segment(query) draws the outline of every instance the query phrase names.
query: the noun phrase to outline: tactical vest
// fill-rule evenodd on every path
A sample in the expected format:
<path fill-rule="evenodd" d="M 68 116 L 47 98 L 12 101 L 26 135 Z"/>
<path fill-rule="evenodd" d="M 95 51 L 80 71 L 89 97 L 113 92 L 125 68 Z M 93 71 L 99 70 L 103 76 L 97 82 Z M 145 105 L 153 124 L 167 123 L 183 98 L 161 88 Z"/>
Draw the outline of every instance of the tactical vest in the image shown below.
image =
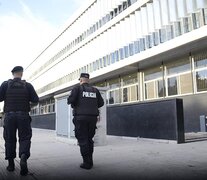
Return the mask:
<path fill-rule="evenodd" d="M 79 92 L 78 99 L 74 108 L 73 113 L 75 115 L 79 115 L 94 116 L 98 116 L 99 112 L 98 111 L 98 105 L 97 92 L 96 88 L 89 86 L 81 85 L 79 88 Z"/>
<path fill-rule="evenodd" d="M 4 107 L 4 112 L 19 111 L 29 112 L 30 110 L 29 98 L 29 94 L 28 90 L 26 86 L 26 82 L 22 80 L 9 80 L 5 98 Z"/>

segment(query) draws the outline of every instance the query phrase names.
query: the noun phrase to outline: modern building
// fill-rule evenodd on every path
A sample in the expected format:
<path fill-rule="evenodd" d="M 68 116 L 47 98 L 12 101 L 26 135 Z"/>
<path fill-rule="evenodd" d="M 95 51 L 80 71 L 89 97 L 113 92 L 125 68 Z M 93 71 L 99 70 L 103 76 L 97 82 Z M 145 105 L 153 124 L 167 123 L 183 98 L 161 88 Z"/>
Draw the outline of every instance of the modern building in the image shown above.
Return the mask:
<path fill-rule="evenodd" d="M 32 109 L 33 120 L 45 122 L 45 127 L 55 128 L 48 124 L 55 124 L 55 104 L 54 96 L 69 91 L 72 87 L 78 83 L 78 79 L 81 72 L 86 72 L 90 73 L 91 79 L 91 83 L 99 87 L 107 87 L 107 100 L 108 108 L 129 106 L 133 109 L 136 104 L 175 98 L 179 98 L 183 99 L 185 127 L 185 132 L 200 132 L 199 115 L 207 115 L 207 7 L 207 0 L 89 0 L 87 4 L 77 11 L 74 15 L 62 29 L 62 30 L 25 70 L 25 78 L 34 85 L 41 99 L 40 104 Z M 108 121 L 113 119 L 109 118 Z"/>

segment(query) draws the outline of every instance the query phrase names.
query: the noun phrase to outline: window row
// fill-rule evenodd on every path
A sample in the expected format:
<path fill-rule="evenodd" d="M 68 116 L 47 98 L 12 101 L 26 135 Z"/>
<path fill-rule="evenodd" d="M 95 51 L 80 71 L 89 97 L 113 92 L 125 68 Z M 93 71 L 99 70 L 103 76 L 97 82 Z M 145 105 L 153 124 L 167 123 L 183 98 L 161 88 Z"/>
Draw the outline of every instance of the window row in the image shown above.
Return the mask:
<path fill-rule="evenodd" d="M 54 113 L 55 111 L 55 103 L 53 98 L 51 99 L 50 99 L 40 102 L 37 106 L 33 106 L 31 109 L 31 110 L 30 114 L 33 115 L 41 115 L 45 114 Z"/>
<path fill-rule="evenodd" d="M 156 68 L 148 69 L 138 73 L 131 74 L 126 76 L 110 80 L 100 83 L 94 85 L 101 87 L 106 87 L 109 89 L 107 93 L 107 104 L 116 104 L 128 102 L 133 102 L 145 100 L 155 99 L 167 97 L 177 96 L 190 94 L 194 94 L 202 92 L 207 92 L 207 52 L 199 55 L 193 56 L 193 58 L 189 57 L 177 60 L 170 63 L 164 64 Z"/>
<path fill-rule="evenodd" d="M 80 49 L 85 48 L 90 44 L 96 44 L 93 46 L 97 47 L 99 53 L 100 54 L 93 58 L 97 59 L 91 64 L 86 66 L 90 66 L 81 68 L 83 69 L 89 69 L 89 72 L 92 72 L 123 59 L 146 50 L 153 47 L 170 40 L 176 37 L 189 32 L 202 26 L 207 24 L 207 3 L 200 3 L 199 4 L 200 0 L 194 0 L 198 1 L 196 6 L 192 2 L 186 3 L 186 1 L 180 0 L 170 0 L 172 1 L 164 0 L 154 0 L 138 9 L 127 17 L 123 19 L 119 22 L 81 48 L 74 53 L 78 53 Z M 76 41 L 74 41 L 65 47 L 42 66 L 31 75 L 30 78 L 34 77 L 35 75 L 57 59 L 59 58 L 66 52 L 72 48 Z M 122 1 L 121 7 L 128 7 L 136 1 Z M 94 47 L 93 47 L 86 51 L 91 57 L 86 57 L 92 59 L 91 54 L 95 54 L 93 53 Z M 99 40 L 96 39 L 101 39 L 102 43 L 92 43 Z M 115 7 L 114 5 L 111 7 Z M 157 17 L 156 19 L 153 17 Z"/>
<path fill-rule="evenodd" d="M 110 11 L 105 12 L 97 22 L 95 19 L 95 23 L 91 25 L 88 27 L 88 29 L 83 32 L 76 38 L 70 42 L 70 43 L 57 53 L 49 60 L 45 63 L 29 77 L 30 79 L 33 77 L 45 68 L 63 55 L 74 47 L 85 39 L 90 35 L 96 31 L 119 14 L 130 6 L 138 0 L 125 0 L 127 1 L 119 0 L 98 0 L 82 15 L 80 16 L 78 20 L 76 21 L 80 21 L 79 19 L 81 18 L 81 24 L 80 22 L 78 23 L 82 26 L 76 29 L 76 31 L 78 31 L 86 28 L 84 24 L 87 24 L 83 22 L 90 22 L 90 25 L 91 23 L 91 18 L 96 18 L 96 13 L 92 14 L 91 12 L 87 15 L 85 15 L 85 13 L 90 11 L 92 9 L 96 8 L 96 12 L 97 11 L 99 7 L 103 9 L 104 7 L 100 7 L 103 3 L 107 4 L 108 8 L 105 8 L 106 9 L 110 9 Z M 84 16 L 84 20 L 82 17 Z M 69 34 L 71 33 L 69 32 L 68 32 Z"/>
<path fill-rule="evenodd" d="M 176 32 L 175 29 L 181 33 L 180 34 L 187 32 L 186 27 L 192 27 L 187 30 L 193 30 L 193 23 L 200 22 L 206 22 L 207 14 L 207 9 L 202 9 L 195 14 L 201 14 L 197 16 L 200 19 L 192 18 L 195 16 L 192 14 L 188 17 L 183 18 L 178 22 L 173 24 L 168 31 L 169 25 L 165 28 L 144 37 L 139 38 L 135 35 L 139 32 L 134 32 L 133 28 L 139 25 L 135 23 L 138 22 L 139 16 L 136 12 L 126 19 L 122 21 L 118 24 L 105 32 L 95 39 L 75 52 L 75 59 L 78 59 L 79 55 L 81 60 L 83 55 L 86 62 L 93 58 L 95 60 L 88 64 L 51 83 L 41 89 L 40 92 L 46 91 L 64 83 L 74 80 L 78 78 L 80 73 L 85 72 L 91 73 L 98 70 L 125 59 L 136 54 L 140 53 L 161 43 L 171 39 L 175 37 L 179 34 L 174 32 Z M 72 54 L 70 55 L 66 61 L 70 61 Z M 97 47 L 96 51 L 94 51 L 94 47 Z M 170 30 L 172 30 L 173 33 L 169 33 Z M 197 28 L 198 26 L 194 26 Z"/>
<path fill-rule="evenodd" d="M 93 84 L 94 86 L 101 87 L 107 87 L 107 104 L 111 105 L 115 104 L 126 103 L 130 103 L 140 101 L 170 97 L 191 94 L 195 94 L 203 92 L 207 92 L 207 52 L 201 52 L 203 53 L 194 54 L 193 56 L 185 57 L 178 59 L 174 59 L 167 63 L 164 63 L 160 66 L 155 67 L 146 69 L 138 72 L 131 73 L 127 75 L 122 75 L 117 78 L 106 80 L 103 82 Z M 55 112 L 55 108 L 54 99 L 49 101 L 42 102 L 37 106 L 32 108 L 31 114 L 43 114 Z"/>

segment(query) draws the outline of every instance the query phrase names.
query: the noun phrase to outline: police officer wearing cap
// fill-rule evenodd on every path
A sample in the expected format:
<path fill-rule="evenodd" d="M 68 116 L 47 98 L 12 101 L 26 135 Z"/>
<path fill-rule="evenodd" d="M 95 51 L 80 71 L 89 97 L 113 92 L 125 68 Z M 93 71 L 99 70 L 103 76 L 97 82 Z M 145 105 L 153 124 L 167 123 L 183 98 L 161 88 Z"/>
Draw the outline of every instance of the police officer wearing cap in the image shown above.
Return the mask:
<path fill-rule="evenodd" d="M 96 125 L 97 121 L 97 116 L 99 116 L 99 109 L 97 109 L 101 107 L 105 104 L 104 103 L 103 99 L 98 89 L 89 85 L 89 74 L 87 73 L 81 73 L 80 78 L 80 85 L 77 86 L 73 88 L 67 100 L 67 103 L 72 105 L 73 111 L 73 115 L 74 117 L 73 122 L 75 126 L 75 137 L 77 138 L 83 160 L 83 162 L 80 166 L 81 168 L 86 169 L 91 169 L 93 166 L 93 157 L 94 145 L 93 138 L 95 134 Z"/>
<path fill-rule="evenodd" d="M 19 66 L 15 66 L 12 70 L 13 79 L 9 79 L 8 81 L 3 82 L 0 88 L 0 102 L 4 100 L 4 129 L 3 136 L 5 140 L 5 158 L 8 162 L 7 171 L 15 171 L 15 165 L 14 160 L 16 156 L 16 131 L 18 130 L 19 143 L 19 147 L 20 167 L 21 168 L 20 173 L 22 175 L 27 175 L 28 173 L 27 160 L 30 156 L 30 150 L 32 133 L 31 124 L 31 118 L 29 114 L 30 108 L 30 103 L 38 104 L 39 98 L 32 85 L 24 80 L 21 80 L 23 73 L 23 67 Z"/>

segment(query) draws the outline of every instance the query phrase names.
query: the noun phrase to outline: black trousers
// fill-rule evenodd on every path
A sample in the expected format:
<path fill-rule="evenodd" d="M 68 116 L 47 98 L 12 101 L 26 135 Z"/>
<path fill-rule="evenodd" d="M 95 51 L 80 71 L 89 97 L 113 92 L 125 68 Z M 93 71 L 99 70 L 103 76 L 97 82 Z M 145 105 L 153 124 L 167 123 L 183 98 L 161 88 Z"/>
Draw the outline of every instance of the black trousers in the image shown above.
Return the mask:
<path fill-rule="evenodd" d="M 11 112 L 5 114 L 4 123 L 4 128 L 3 135 L 5 142 L 5 159 L 14 159 L 16 156 L 16 144 L 17 140 L 16 135 L 17 130 L 18 130 L 19 144 L 19 156 L 20 158 L 22 154 L 26 154 L 27 158 L 31 157 L 30 156 L 31 139 L 32 135 L 31 122 L 31 118 L 28 113 L 24 112 Z"/>
<path fill-rule="evenodd" d="M 73 120 L 73 122 L 75 126 L 75 137 L 77 138 L 79 146 L 80 146 L 80 152 L 83 157 L 85 156 L 89 156 L 93 154 L 94 148 L 94 143 L 93 138 L 95 134 L 97 119 L 97 117 L 95 116 L 75 116 Z"/>

